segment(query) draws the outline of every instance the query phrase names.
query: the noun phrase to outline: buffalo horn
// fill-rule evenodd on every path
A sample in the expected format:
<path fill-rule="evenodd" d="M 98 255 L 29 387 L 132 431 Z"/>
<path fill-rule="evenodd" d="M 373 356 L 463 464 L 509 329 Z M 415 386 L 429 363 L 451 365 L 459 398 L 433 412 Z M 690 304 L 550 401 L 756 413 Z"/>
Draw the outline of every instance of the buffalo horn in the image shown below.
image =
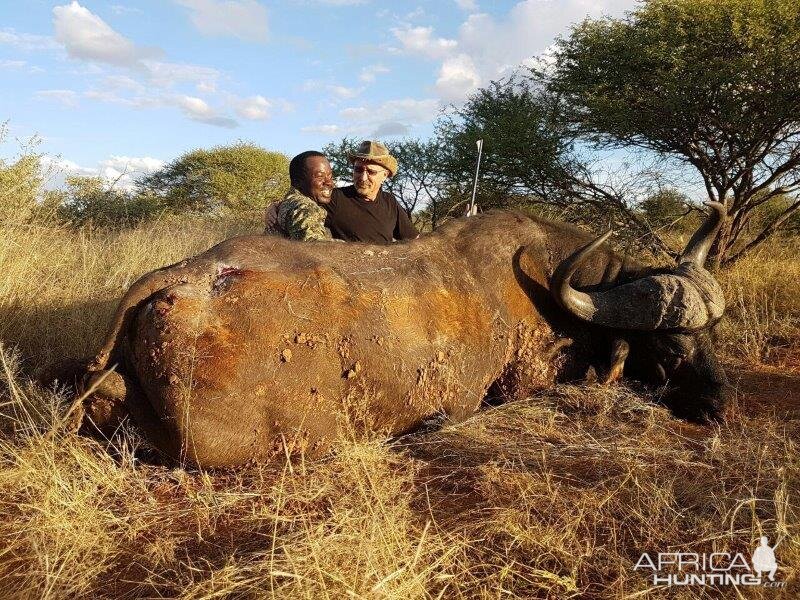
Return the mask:
<path fill-rule="evenodd" d="M 554 273 L 551 282 L 551 292 L 562 307 L 582 319 L 591 321 L 597 312 L 597 308 L 591 295 L 574 289 L 570 283 L 571 278 L 577 269 L 584 261 L 590 255 L 609 238 L 613 231 L 609 231 L 583 247 L 559 264 Z"/>
<path fill-rule="evenodd" d="M 713 206 L 716 216 L 712 215 L 702 229 L 706 236 L 695 235 L 689 245 L 689 259 L 682 261 L 672 273 L 654 273 L 603 291 L 583 292 L 572 287 L 571 278 L 577 270 L 599 246 L 609 238 L 609 232 L 581 248 L 558 265 L 551 280 L 551 292 L 558 303 L 566 310 L 586 321 L 611 328 L 644 331 L 697 331 L 720 319 L 724 311 L 724 298 L 720 286 L 709 272 L 693 261 L 703 262 L 711 240 L 719 225 L 720 208 Z"/>
<path fill-rule="evenodd" d="M 717 202 L 706 202 L 705 204 L 712 209 L 711 213 L 700 228 L 694 233 L 683 252 L 679 260 L 679 264 L 686 263 L 691 263 L 698 267 L 703 267 L 707 256 L 713 242 L 726 216 L 726 210 L 724 204 Z"/>

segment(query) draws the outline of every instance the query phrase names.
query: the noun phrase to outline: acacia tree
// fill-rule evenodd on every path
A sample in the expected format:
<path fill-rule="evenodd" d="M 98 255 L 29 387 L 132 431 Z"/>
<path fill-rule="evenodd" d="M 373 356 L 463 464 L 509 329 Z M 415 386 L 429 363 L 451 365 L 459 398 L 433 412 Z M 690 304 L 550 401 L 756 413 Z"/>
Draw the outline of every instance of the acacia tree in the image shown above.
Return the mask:
<path fill-rule="evenodd" d="M 482 158 L 480 182 L 484 205 L 494 196 L 502 203 L 502 196 L 509 198 L 522 195 L 533 196 L 544 202 L 558 201 L 578 165 L 573 156 L 573 139 L 565 133 L 560 107 L 531 87 L 530 81 L 512 78 L 495 82 L 475 92 L 462 107 L 450 111 L 437 122 L 437 135 L 442 146 L 447 149 L 442 166 L 453 183 L 471 189 L 475 169 L 477 140 L 482 139 L 486 150 Z"/>
<path fill-rule="evenodd" d="M 598 167 L 598 160 L 576 139 L 563 104 L 543 87 L 540 80 L 518 76 L 494 82 L 472 95 L 462 107 L 452 109 L 437 122 L 437 135 L 442 152 L 441 167 L 444 179 L 450 183 L 449 190 L 451 198 L 464 200 L 471 194 L 476 162 L 476 140 L 484 140 L 477 200 L 482 208 L 531 207 L 550 215 L 591 224 L 612 224 L 638 246 L 657 255 L 674 255 L 640 211 L 635 210 L 637 198 L 647 191 L 647 182 L 639 172 L 603 173 Z"/>
<path fill-rule="evenodd" d="M 735 261 L 781 228 L 800 208 L 800 62 L 800 4 L 795 0 L 647 0 L 624 19 L 586 20 L 558 43 L 553 69 L 539 74 L 562 103 L 577 135 L 610 148 L 638 147 L 686 162 L 699 172 L 710 200 L 722 202 L 730 215 L 712 247 L 712 261 L 717 265 Z M 794 198 L 747 242 L 741 239 L 755 208 L 775 197 L 789 195 Z"/>
<path fill-rule="evenodd" d="M 653 227 L 664 228 L 672 226 L 676 224 L 692 212 L 688 197 L 675 188 L 665 188 L 654 192 L 642 200 L 637 207 Z"/>
<path fill-rule="evenodd" d="M 360 141 L 350 137 L 345 137 L 337 142 L 332 142 L 326 145 L 322 148 L 322 152 L 330 161 L 333 172 L 334 179 L 339 183 L 344 184 L 348 184 L 352 183 L 352 168 L 348 160 L 348 154 L 355 151 Z"/>
<path fill-rule="evenodd" d="M 157 195 L 168 210 L 216 211 L 221 209 L 240 210 L 261 210 L 270 203 L 282 197 L 289 187 L 288 158 L 283 154 L 266 150 L 253 144 L 240 142 L 232 145 L 191 151 L 183 155 L 156 172 L 140 179 L 137 184 L 140 193 Z"/>

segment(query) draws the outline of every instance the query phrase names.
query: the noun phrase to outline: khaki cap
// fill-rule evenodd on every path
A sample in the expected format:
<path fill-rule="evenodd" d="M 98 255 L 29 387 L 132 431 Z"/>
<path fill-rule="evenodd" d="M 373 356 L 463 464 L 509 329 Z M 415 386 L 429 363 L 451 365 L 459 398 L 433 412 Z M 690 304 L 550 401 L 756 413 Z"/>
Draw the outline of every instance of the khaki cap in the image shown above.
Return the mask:
<path fill-rule="evenodd" d="M 389 154 L 388 150 L 385 145 L 377 141 L 366 140 L 361 143 L 355 152 L 348 153 L 348 159 L 351 164 L 356 160 L 362 160 L 371 163 L 377 164 L 385 168 L 390 172 L 390 176 L 394 176 L 397 172 L 398 164 L 396 158 Z"/>

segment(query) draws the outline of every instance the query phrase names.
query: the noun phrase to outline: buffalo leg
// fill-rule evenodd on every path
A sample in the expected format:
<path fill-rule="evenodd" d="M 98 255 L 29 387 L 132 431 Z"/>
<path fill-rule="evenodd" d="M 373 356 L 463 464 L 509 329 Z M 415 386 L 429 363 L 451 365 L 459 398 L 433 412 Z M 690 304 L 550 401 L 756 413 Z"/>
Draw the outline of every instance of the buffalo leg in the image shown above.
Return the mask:
<path fill-rule="evenodd" d="M 614 340 L 611 357 L 611 363 L 609 371 L 603 381 L 604 384 L 613 383 L 621 378 L 623 373 L 625 362 L 628 356 L 630 348 L 629 343 L 620 338 Z"/>
<path fill-rule="evenodd" d="M 112 370 L 87 373 L 84 388 L 91 391 L 72 419 L 78 425 L 74 428 L 83 434 L 98 435 L 104 438 L 110 438 L 125 420 L 131 420 L 153 447 L 164 456 L 174 458 L 177 454 L 174 441 L 153 409 L 143 391 L 131 378 Z"/>
<path fill-rule="evenodd" d="M 129 416 L 127 406 L 132 389 L 132 384 L 128 378 L 113 370 L 88 372 L 81 387 L 85 390 L 87 395 L 73 417 L 72 422 L 73 428 L 87 434 L 99 434 L 104 437 L 110 437 Z"/>

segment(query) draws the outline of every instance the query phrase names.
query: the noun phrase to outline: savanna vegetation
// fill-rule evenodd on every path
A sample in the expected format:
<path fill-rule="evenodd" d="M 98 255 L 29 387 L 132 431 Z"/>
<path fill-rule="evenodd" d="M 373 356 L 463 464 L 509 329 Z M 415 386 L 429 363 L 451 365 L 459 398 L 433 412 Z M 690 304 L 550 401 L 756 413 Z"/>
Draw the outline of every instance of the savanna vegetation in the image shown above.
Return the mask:
<path fill-rule="evenodd" d="M 730 306 L 720 341 L 734 390 L 727 423 L 706 429 L 675 421 L 642 390 L 623 387 L 565 386 L 520 402 L 485 410 L 466 422 L 392 441 L 354 434 L 322 461 L 284 465 L 255 465 L 231 471 L 200 473 L 153 464 L 145 443 L 128 427 L 109 442 L 82 438 L 64 428 L 71 399 L 35 383 L 37 374 L 65 357 L 81 357 L 96 349 L 115 303 L 138 274 L 193 253 L 233 233 L 258 230 L 261 222 L 165 218 L 119 232 L 48 225 L 3 225 L 0 240 L 0 337 L 3 341 L 0 452 L 0 587 L 7 598 L 142 597 L 223 598 L 277 597 L 500 598 L 719 597 L 720 590 L 694 588 L 684 594 L 652 588 L 645 573 L 632 570 L 642 551 L 750 552 L 761 534 L 780 541 L 778 580 L 788 582 L 784 590 L 743 591 L 749 597 L 795 597 L 800 563 L 799 455 L 800 309 L 795 283 L 800 274 L 797 244 L 765 247 L 721 275 Z"/>
<path fill-rule="evenodd" d="M 479 203 L 486 207 L 515 207 L 585 224 L 595 229 L 616 226 L 619 246 L 655 262 L 669 262 L 699 220 L 699 198 L 689 198 L 669 176 L 676 162 L 697 170 L 710 198 L 725 201 L 732 225 L 718 242 L 715 261 L 729 307 L 716 339 L 732 385 L 726 422 L 701 428 L 675 420 L 654 401 L 658 391 L 622 386 L 565 385 L 516 403 L 488 408 L 462 424 L 442 423 L 394 441 L 354 431 L 323 461 L 248 466 L 230 471 L 196 472 L 160 465 L 132 426 L 107 441 L 80 437 L 65 427 L 76 401 L 58 387 L 43 387 L 38 379 L 65 359 L 88 356 L 97 349 L 116 302 L 140 274 L 198 252 L 231 235 L 261 232 L 263 208 L 287 188 L 287 157 L 246 143 L 189 152 L 127 189 L 98 178 L 70 178 L 63 190 L 45 191 L 46 165 L 32 143 L 0 166 L 0 598 L 795 598 L 800 592 L 800 246 L 797 191 L 798 125 L 796 58 L 799 6 L 788 0 L 648 0 L 624 20 L 587 21 L 560 42 L 552 60 L 532 72 L 488 86 L 442 117 L 431 140 L 400 140 L 390 145 L 402 165 L 392 189 L 422 226 L 432 228 L 462 212 L 471 191 L 476 139 L 485 141 Z M 648 571 L 633 569 L 643 552 L 742 552 L 748 559 L 762 534 L 776 547 L 780 588 L 653 587 Z M 634 146 L 648 152 L 636 169 L 603 170 L 602 149 Z M 341 174 L 354 140 L 345 139 L 325 149 Z M 630 76 L 645 67 L 650 79 Z"/>

